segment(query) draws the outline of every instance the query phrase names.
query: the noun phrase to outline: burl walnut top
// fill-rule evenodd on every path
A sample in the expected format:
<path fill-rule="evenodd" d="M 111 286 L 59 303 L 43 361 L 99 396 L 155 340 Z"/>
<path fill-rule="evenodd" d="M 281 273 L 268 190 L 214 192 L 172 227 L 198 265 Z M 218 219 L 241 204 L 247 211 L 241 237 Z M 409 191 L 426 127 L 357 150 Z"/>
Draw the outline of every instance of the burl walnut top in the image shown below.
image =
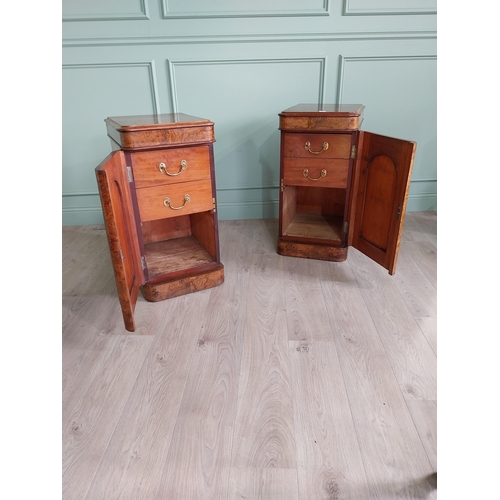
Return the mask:
<path fill-rule="evenodd" d="M 210 143 L 215 142 L 214 131 L 214 123 L 210 120 L 181 113 L 170 113 L 166 114 L 142 115 L 112 117 L 105 118 L 108 136 L 124 150 L 144 149 L 192 145 L 203 143 Z"/>
<path fill-rule="evenodd" d="M 129 130 L 146 129 L 162 129 L 168 127 L 188 126 L 191 124 L 194 126 L 198 126 L 202 124 L 207 124 L 211 123 L 210 120 L 181 113 L 168 113 L 164 114 L 144 115 L 139 115 L 112 117 L 107 118 L 105 121 L 116 129 L 119 130 L 125 129 Z"/>
<path fill-rule="evenodd" d="M 358 130 L 361 124 L 363 111 L 366 106 L 359 104 L 298 104 L 279 113 L 280 121 L 279 129 L 283 131 L 296 132 L 304 131 L 319 132 L 352 131 Z"/>

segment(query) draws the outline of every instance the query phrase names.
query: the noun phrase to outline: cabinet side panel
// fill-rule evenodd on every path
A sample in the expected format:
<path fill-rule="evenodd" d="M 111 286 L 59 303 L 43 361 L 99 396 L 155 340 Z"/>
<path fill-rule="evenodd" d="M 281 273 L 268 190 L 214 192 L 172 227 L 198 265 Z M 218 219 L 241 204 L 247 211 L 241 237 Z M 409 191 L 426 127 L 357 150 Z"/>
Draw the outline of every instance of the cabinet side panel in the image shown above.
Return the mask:
<path fill-rule="evenodd" d="M 220 260 L 219 255 L 218 234 L 216 227 L 215 213 L 212 210 L 207 212 L 202 212 L 194 214 L 191 214 L 191 230 L 193 235 L 197 240 L 210 254 L 216 261 Z"/>
<path fill-rule="evenodd" d="M 279 236 L 283 236 L 283 234 L 293 218 L 296 212 L 297 206 L 297 188 L 294 186 L 285 186 L 281 194 L 282 198 L 282 204 L 281 202 L 282 209 L 280 214 L 282 219 L 282 228 Z"/>
<path fill-rule="evenodd" d="M 107 157 L 96 169 L 96 174 L 114 273 L 125 326 L 128 331 L 135 331 L 134 312 L 139 290 L 144 281 L 144 277 L 140 263 L 140 253 L 129 184 L 125 172 L 124 152 L 118 151 Z"/>

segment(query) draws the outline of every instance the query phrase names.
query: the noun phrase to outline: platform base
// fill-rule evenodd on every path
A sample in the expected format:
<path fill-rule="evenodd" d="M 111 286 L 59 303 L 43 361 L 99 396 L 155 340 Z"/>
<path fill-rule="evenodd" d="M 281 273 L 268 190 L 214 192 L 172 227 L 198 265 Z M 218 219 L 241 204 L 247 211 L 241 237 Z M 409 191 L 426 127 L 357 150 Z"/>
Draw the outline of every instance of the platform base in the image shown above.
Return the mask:
<path fill-rule="evenodd" d="M 221 285 L 224 281 L 224 267 L 221 263 L 216 266 L 205 270 L 194 272 L 191 274 L 183 274 L 173 278 L 151 283 L 149 282 L 142 286 L 142 294 L 147 301 L 154 302 L 160 301 L 195 292 L 207 289 Z"/>
<path fill-rule="evenodd" d="M 308 243 L 286 240 L 278 237 L 277 253 L 281 255 L 288 256 L 320 260 L 324 260 L 336 262 L 342 262 L 346 260 L 347 256 L 347 247 L 332 246 L 332 245 L 317 243 Z"/>

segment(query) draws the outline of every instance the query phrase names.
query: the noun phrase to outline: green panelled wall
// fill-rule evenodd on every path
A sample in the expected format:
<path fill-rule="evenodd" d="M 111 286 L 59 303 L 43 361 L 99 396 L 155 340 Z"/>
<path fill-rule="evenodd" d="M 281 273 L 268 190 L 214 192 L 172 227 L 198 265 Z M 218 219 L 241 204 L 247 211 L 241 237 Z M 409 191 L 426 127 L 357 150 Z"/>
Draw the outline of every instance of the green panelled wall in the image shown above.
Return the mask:
<path fill-rule="evenodd" d="M 64 225 L 99 224 L 103 222 L 94 169 L 111 151 L 104 122 L 105 117 L 138 114 L 181 112 L 210 119 L 215 123 L 216 142 L 214 146 L 219 220 L 278 217 L 279 155 L 278 112 L 299 103 L 360 103 L 366 106 L 362 128 L 368 131 L 418 142 L 407 210 L 435 210 L 437 205 L 436 42 L 436 0 L 63 0 L 62 141 L 62 213 Z"/>

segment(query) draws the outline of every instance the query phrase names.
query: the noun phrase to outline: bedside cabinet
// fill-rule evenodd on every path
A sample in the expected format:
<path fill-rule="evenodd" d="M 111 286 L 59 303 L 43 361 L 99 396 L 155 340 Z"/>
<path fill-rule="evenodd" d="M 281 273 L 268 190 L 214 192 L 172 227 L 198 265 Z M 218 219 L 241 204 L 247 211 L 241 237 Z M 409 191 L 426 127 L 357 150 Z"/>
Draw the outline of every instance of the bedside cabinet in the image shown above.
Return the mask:
<path fill-rule="evenodd" d="M 278 254 L 339 262 L 346 260 L 349 246 L 353 246 L 389 271 L 391 275 L 395 273 L 400 240 L 403 226 L 416 143 L 387 137 L 360 130 L 364 105 L 299 104 L 279 114 L 279 128 L 281 132 Z"/>
<path fill-rule="evenodd" d="M 135 331 L 134 311 L 140 288 L 145 299 L 155 302 L 220 285 L 224 280 L 224 267 L 220 261 L 213 148 L 214 136 L 214 123 L 205 119 L 179 113 L 172 114 L 114 117 L 105 120 L 113 152 L 96 169 L 97 179 L 114 273 L 125 326 L 128 331 Z"/>

